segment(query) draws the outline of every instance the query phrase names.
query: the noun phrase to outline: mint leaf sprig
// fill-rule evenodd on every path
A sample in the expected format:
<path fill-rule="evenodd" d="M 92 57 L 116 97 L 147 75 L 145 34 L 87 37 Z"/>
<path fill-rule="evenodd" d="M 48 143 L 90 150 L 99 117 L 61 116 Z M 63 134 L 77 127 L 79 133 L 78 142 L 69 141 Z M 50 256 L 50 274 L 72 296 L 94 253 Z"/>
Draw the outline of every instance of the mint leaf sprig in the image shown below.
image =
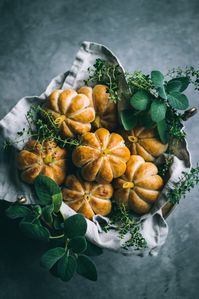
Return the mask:
<path fill-rule="evenodd" d="M 179 203 L 181 199 L 185 197 L 186 193 L 190 192 L 199 182 L 199 166 L 198 164 L 195 168 L 191 168 L 190 173 L 184 172 L 182 177 L 180 179 L 175 185 L 174 189 L 170 189 L 167 194 L 167 197 L 169 201 L 173 204 L 177 204 Z"/>
<path fill-rule="evenodd" d="M 40 174 L 35 181 L 34 186 L 37 197 L 37 201 L 35 205 L 28 205 L 26 206 L 19 203 L 12 204 L 6 211 L 7 216 L 12 219 L 21 219 L 19 225 L 20 228 L 27 237 L 46 242 L 49 244 L 50 249 L 43 254 L 41 258 L 41 265 L 50 271 L 54 275 L 65 281 L 69 280 L 77 273 L 92 281 L 97 281 L 97 273 L 95 265 L 89 257 L 99 255 L 102 253 L 102 249 L 91 243 L 87 240 L 85 236 L 87 229 L 87 223 L 83 215 L 79 214 L 76 214 L 64 220 L 60 212 L 60 208 L 62 203 L 62 194 L 60 188 L 53 180 Z M 55 248 L 55 241 L 60 241 L 57 243 Z"/>
<path fill-rule="evenodd" d="M 112 102 L 116 103 L 120 100 L 119 89 L 119 79 L 121 72 L 118 64 L 109 62 L 101 59 L 96 59 L 96 61 L 92 68 L 88 68 L 89 76 L 89 77 L 85 82 L 86 85 L 98 84 L 102 84 L 107 85 L 108 88 L 109 98 Z"/>
<path fill-rule="evenodd" d="M 183 119 L 182 114 L 178 113 L 178 110 L 186 110 L 189 105 L 188 99 L 184 93 L 189 84 L 189 77 L 179 77 L 166 81 L 164 75 L 159 71 L 155 70 L 149 75 L 145 75 L 141 72 L 136 72 L 131 76 L 126 78 L 132 95 L 129 101 L 132 108 L 132 111 L 122 111 L 120 115 L 123 126 L 125 130 L 130 130 L 137 126 L 143 125 L 147 127 L 157 127 L 160 138 L 163 143 L 168 143 L 169 138 L 183 138 L 185 134 L 182 130 L 182 125 L 181 123 Z"/>

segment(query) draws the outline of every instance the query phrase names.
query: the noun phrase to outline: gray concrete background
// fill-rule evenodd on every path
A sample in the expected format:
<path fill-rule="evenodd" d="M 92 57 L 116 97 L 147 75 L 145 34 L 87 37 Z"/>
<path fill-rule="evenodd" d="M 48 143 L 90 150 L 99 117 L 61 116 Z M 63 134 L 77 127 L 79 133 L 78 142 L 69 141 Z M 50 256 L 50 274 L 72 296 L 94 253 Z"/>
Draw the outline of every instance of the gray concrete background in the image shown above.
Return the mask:
<path fill-rule="evenodd" d="M 54 76 L 68 69 L 71 65 L 80 43 L 84 40 L 94 41 L 105 44 L 116 53 L 127 70 L 141 69 L 147 72 L 157 68 L 165 72 L 173 66 L 179 66 L 192 65 L 198 68 L 199 22 L 199 0 L 166 1 L 156 0 L 91 1 L 69 0 L 54 1 L 0 0 L 0 108 L 0 117 L 3 117 L 20 98 L 26 95 L 39 95 Z M 77 276 L 70 283 L 64 283 L 50 276 L 44 269 L 40 268 L 38 261 L 43 249 L 41 245 L 25 240 L 20 234 L 15 224 L 11 223 L 1 215 L 0 220 L 1 239 L 0 254 L 0 299 L 22 299 L 43 298 L 56 299 L 68 298 L 127 299 L 134 298 L 150 299 L 167 298 L 175 299 L 179 298 L 194 299 L 199 298 L 199 220 L 198 213 L 199 209 L 198 188 L 187 196 L 168 220 L 170 231 L 168 239 L 158 257 L 125 257 L 109 252 L 95 259 L 100 277 L 96 284 Z M 191 121 L 187 122 L 186 128 L 190 150 L 192 154 L 194 165 L 199 159 L 198 150 L 199 146 L 198 131 L 199 119 L 196 115 Z M 191 105 L 198 105 L 198 96 L 191 89 L 189 93 Z"/>

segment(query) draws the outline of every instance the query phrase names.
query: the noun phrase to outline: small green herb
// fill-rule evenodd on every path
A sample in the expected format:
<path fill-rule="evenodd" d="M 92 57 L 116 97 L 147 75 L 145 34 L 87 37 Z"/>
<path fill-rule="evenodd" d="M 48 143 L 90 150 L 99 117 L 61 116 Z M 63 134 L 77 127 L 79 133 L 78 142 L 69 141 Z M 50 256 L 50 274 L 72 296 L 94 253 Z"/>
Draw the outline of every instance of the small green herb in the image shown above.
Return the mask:
<path fill-rule="evenodd" d="M 168 133 L 169 139 L 174 138 L 178 140 L 182 140 L 185 138 L 186 134 L 184 130 L 183 131 L 182 118 L 182 114 L 178 113 L 173 109 L 171 108 L 167 110 L 167 117 Z"/>
<path fill-rule="evenodd" d="M 119 89 L 119 80 L 121 72 L 118 64 L 112 63 L 109 62 L 101 59 L 96 59 L 96 61 L 92 68 L 88 69 L 89 73 L 89 77 L 85 82 L 86 85 L 99 84 L 103 84 L 107 86 L 108 88 L 109 98 L 112 102 L 116 103 L 120 100 Z"/>
<path fill-rule="evenodd" d="M 164 157 L 164 159 L 163 164 L 162 162 L 159 166 L 158 164 L 158 173 L 161 177 L 165 179 L 168 175 L 168 173 L 173 162 L 173 157 L 168 155 L 169 156 Z"/>
<path fill-rule="evenodd" d="M 8 147 L 18 143 L 24 141 L 26 137 L 28 137 L 36 140 L 37 142 L 42 143 L 49 140 L 54 140 L 59 146 L 63 148 L 66 147 L 77 146 L 80 144 L 80 140 L 73 138 L 63 138 L 61 137 L 58 125 L 54 122 L 54 118 L 52 117 L 51 113 L 42 108 L 41 106 L 37 105 L 33 105 L 27 113 L 26 117 L 28 125 L 29 126 L 16 134 L 22 138 L 18 139 L 17 139 L 13 142 L 8 141 L 4 142 L 4 149 L 8 148 Z"/>
<path fill-rule="evenodd" d="M 127 82 L 132 94 L 139 90 L 152 91 L 153 87 L 153 85 L 149 75 L 146 75 L 140 71 L 136 71 L 132 74 L 128 73 L 126 73 L 126 78 Z"/>
<path fill-rule="evenodd" d="M 121 239 L 123 239 L 127 233 L 131 233 L 131 238 L 123 244 L 123 248 L 127 250 L 128 250 L 129 247 L 133 247 L 138 250 L 139 249 L 146 248 L 146 242 L 140 232 L 139 225 L 136 219 L 129 213 L 128 212 L 124 204 L 121 205 L 113 204 L 113 210 L 110 216 L 110 225 L 106 226 L 104 229 L 105 231 L 111 229 L 112 225 L 116 225 L 116 230 L 117 230 L 119 234 Z"/>
<path fill-rule="evenodd" d="M 178 204 L 181 198 L 184 198 L 187 192 L 190 192 L 199 182 L 199 166 L 197 165 L 196 167 L 191 169 L 189 173 L 185 172 L 184 172 L 182 177 L 180 179 L 175 185 L 174 189 L 170 189 L 167 194 L 167 197 L 169 201 L 173 204 Z"/>

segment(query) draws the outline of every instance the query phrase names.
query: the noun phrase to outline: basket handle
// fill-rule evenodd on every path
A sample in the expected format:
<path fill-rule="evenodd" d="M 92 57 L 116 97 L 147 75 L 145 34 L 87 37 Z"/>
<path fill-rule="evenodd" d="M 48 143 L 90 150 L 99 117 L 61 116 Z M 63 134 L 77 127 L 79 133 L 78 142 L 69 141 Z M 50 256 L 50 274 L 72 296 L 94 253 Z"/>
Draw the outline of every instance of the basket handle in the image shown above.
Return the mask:
<path fill-rule="evenodd" d="M 197 108 L 195 107 L 193 107 L 189 109 L 184 112 L 182 116 L 182 120 L 185 121 L 186 121 L 197 113 Z"/>

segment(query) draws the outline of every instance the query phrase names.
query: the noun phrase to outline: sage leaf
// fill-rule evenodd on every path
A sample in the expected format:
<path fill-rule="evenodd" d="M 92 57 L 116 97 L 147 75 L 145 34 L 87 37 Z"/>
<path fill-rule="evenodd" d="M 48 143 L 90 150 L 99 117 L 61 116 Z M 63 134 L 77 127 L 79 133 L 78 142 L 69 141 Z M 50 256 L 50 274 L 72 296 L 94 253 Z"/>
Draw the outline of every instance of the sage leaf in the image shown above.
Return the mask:
<path fill-rule="evenodd" d="M 167 100 L 167 96 L 164 86 L 160 87 L 157 88 L 157 89 L 159 96 L 163 99 Z"/>
<path fill-rule="evenodd" d="M 69 281 L 73 276 L 76 270 L 77 266 L 77 262 L 75 257 L 71 255 L 67 256 L 66 254 L 58 261 L 57 266 L 57 273 L 60 278 L 64 281 Z"/>
<path fill-rule="evenodd" d="M 178 78 L 174 78 L 170 80 L 167 84 L 168 86 L 168 84 L 172 84 L 174 82 L 180 82 L 181 85 L 179 90 L 169 90 L 172 91 L 177 91 L 182 92 L 187 89 L 187 88 L 190 83 L 190 79 L 187 77 L 176 77 Z"/>
<path fill-rule="evenodd" d="M 130 130 L 134 128 L 135 126 L 136 128 L 137 123 L 137 119 L 135 115 L 134 115 L 132 110 L 130 109 L 131 110 L 127 110 L 121 111 L 120 116 L 122 124 L 125 130 Z"/>
<path fill-rule="evenodd" d="M 164 144 L 168 143 L 168 129 L 165 119 L 163 119 L 163 120 L 157 123 L 157 128 L 160 138 L 160 139 Z"/>
<path fill-rule="evenodd" d="M 65 234 L 69 237 L 67 238 L 73 238 L 79 236 L 84 236 L 86 233 L 87 227 L 87 223 L 83 215 L 79 214 L 74 214 L 76 215 L 71 216 L 65 220 L 64 225 Z"/>
<path fill-rule="evenodd" d="M 180 81 L 181 80 L 179 80 L 175 79 L 177 80 L 172 80 L 168 81 L 167 86 L 166 84 L 166 89 L 167 93 L 169 93 L 173 91 L 175 91 L 180 92 L 181 90 L 182 85 Z"/>
<path fill-rule="evenodd" d="M 62 202 L 62 194 L 60 191 L 59 193 L 52 195 L 52 200 L 54 208 L 54 212 L 57 213 L 59 212 Z"/>
<path fill-rule="evenodd" d="M 43 217 L 45 222 L 49 224 L 52 224 L 53 220 L 52 214 L 54 209 L 54 206 L 53 205 L 49 205 L 42 208 L 42 217 Z"/>
<path fill-rule="evenodd" d="M 41 215 L 42 213 L 42 208 L 38 205 L 32 205 L 32 210 L 33 210 L 36 217 Z"/>
<path fill-rule="evenodd" d="M 58 185 L 50 178 L 46 176 L 42 175 L 39 175 L 34 182 L 34 185 L 37 197 L 38 197 L 38 203 L 42 205 L 52 204 L 52 196 L 56 194 L 60 193 L 60 189 Z"/>
<path fill-rule="evenodd" d="M 85 237 L 75 237 L 71 239 L 68 244 L 68 248 L 70 248 L 74 251 L 73 252 L 77 253 L 81 253 L 85 251 L 87 247 L 87 243 Z"/>
<path fill-rule="evenodd" d="M 8 208 L 5 212 L 7 216 L 8 217 L 12 219 L 14 219 L 26 217 L 31 216 L 32 214 L 31 210 L 27 207 L 20 204 L 15 204 L 8 207 Z"/>
<path fill-rule="evenodd" d="M 159 122 L 164 119 L 165 119 L 165 118 L 167 107 L 165 103 L 159 100 L 154 100 L 151 105 L 150 111 L 151 115 L 151 119 L 155 122 Z"/>
<path fill-rule="evenodd" d="M 151 79 L 155 87 L 156 88 L 163 87 L 164 79 L 164 75 L 159 71 L 155 70 L 151 72 Z"/>
<path fill-rule="evenodd" d="M 22 221 L 20 224 L 20 228 L 24 234 L 25 235 L 30 238 L 39 240 L 44 241 L 48 241 L 50 236 L 49 232 L 46 228 L 41 225 L 40 225 L 37 223 L 30 223 Z"/>
<path fill-rule="evenodd" d="M 99 247 L 87 240 L 87 247 L 85 251 L 84 252 L 85 255 L 92 256 L 97 256 L 102 254 L 103 252 L 102 248 Z"/>
<path fill-rule="evenodd" d="M 56 230 L 63 230 L 64 228 L 64 221 L 63 217 L 61 213 L 57 213 L 59 214 L 53 215 L 55 216 L 53 220 L 53 225 Z"/>
<path fill-rule="evenodd" d="M 174 91 L 168 94 L 168 100 L 169 104 L 173 107 L 172 108 L 180 110 L 184 110 L 188 108 L 189 104 L 188 99 L 185 95 L 180 93 L 181 92 Z"/>
<path fill-rule="evenodd" d="M 43 255 L 41 258 L 41 262 L 40 260 L 41 265 L 49 270 L 50 270 L 57 261 L 63 257 L 65 253 L 65 249 L 61 247 L 57 247 L 49 250 L 45 253 Z"/>
<path fill-rule="evenodd" d="M 92 281 L 96 281 L 97 279 L 97 271 L 95 265 L 92 261 L 91 259 L 84 255 L 79 255 L 77 261 L 77 273 L 82 276 Z"/>
<path fill-rule="evenodd" d="M 151 97 L 149 93 L 143 90 L 139 90 L 141 91 L 136 92 L 130 100 L 130 104 L 137 110 L 143 111 L 148 109 L 151 101 Z"/>

